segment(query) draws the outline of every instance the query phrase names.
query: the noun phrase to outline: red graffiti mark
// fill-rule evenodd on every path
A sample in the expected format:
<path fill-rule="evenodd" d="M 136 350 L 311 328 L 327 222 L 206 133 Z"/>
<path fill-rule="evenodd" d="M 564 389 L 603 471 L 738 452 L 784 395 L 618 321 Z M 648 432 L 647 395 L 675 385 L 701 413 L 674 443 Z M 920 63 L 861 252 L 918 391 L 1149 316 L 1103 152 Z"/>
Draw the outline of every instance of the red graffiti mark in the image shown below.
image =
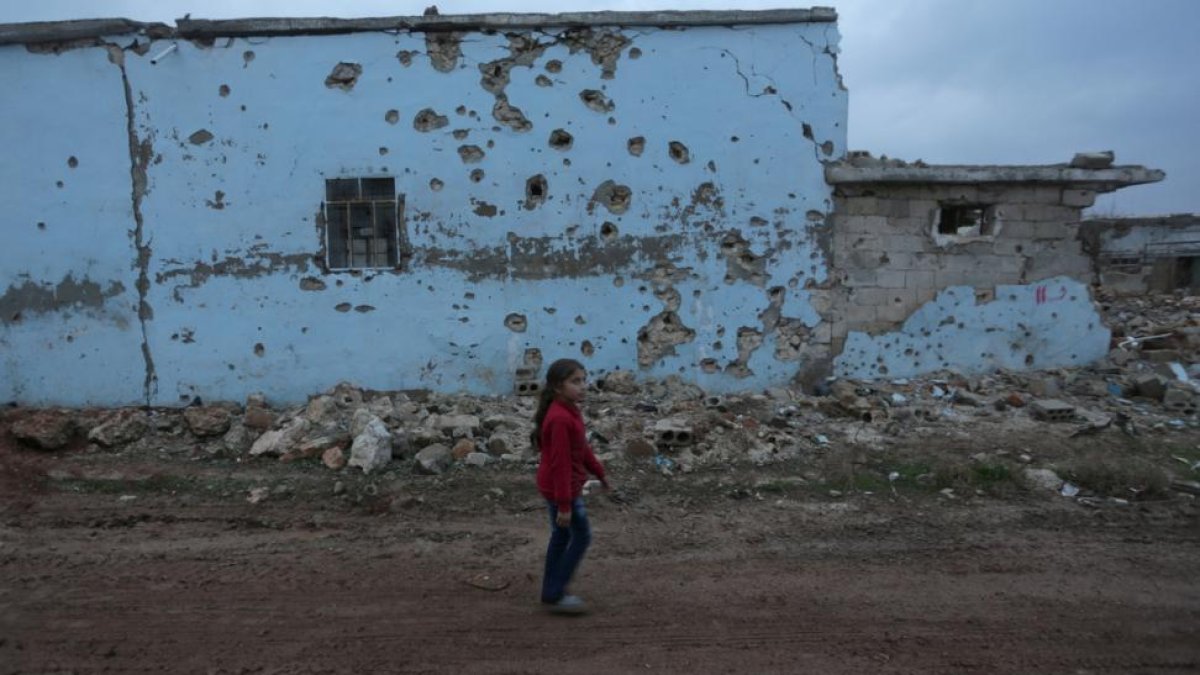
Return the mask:
<path fill-rule="evenodd" d="M 1051 302 L 1061 301 L 1067 299 L 1068 295 L 1068 291 L 1065 286 L 1060 286 L 1057 295 L 1051 297 L 1046 286 L 1037 286 L 1035 289 L 1035 303 L 1039 305 Z"/>

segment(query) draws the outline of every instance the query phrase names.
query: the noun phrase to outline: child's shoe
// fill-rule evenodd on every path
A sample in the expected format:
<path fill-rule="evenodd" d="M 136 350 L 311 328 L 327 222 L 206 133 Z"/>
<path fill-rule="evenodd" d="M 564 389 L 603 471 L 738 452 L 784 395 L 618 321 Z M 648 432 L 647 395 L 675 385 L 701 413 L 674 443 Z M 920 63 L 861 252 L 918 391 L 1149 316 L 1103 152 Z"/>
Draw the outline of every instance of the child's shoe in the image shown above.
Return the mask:
<path fill-rule="evenodd" d="M 576 615 L 586 613 L 586 607 L 582 599 L 577 596 L 571 595 L 566 595 L 556 602 L 548 605 L 549 612 L 557 614 Z"/>

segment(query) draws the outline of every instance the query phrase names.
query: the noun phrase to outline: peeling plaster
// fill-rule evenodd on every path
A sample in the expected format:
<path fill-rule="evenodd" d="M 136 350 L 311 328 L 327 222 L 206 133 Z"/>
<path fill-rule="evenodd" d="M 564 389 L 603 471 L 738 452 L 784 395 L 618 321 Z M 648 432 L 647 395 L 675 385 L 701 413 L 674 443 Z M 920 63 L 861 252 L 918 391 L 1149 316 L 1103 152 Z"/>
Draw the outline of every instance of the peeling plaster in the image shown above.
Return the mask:
<path fill-rule="evenodd" d="M 28 279 L 19 286 L 10 286 L 0 298 L 0 323 L 9 324 L 20 322 L 33 314 L 43 314 L 77 308 L 99 309 L 110 299 L 123 293 L 126 287 L 119 281 L 109 281 L 106 288 L 87 278 L 78 281 L 69 273 L 59 284 L 36 283 Z"/>
<path fill-rule="evenodd" d="M 249 279 L 282 273 L 306 273 L 314 259 L 313 255 L 308 253 L 286 255 L 273 252 L 253 251 L 244 257 L 227 256 L 222 260 L 214 260 L 210 262 L 196 262 L 189 267 L 175 267 L 163 270 L 156 275 L 155 283 L 161 285 L 171 283 L 178 278 L 187 278 L 186 283 L 174 284 L 172 292 L 172 296 L 176 302 L 184 303 L 184 299 L 181 291 L 186 288 L 195 289 L 205 284 L 211 277 L 226 277 Z M 173 260 L 164 260 L 163 265 L 182 265 L 181 261 Z"/>

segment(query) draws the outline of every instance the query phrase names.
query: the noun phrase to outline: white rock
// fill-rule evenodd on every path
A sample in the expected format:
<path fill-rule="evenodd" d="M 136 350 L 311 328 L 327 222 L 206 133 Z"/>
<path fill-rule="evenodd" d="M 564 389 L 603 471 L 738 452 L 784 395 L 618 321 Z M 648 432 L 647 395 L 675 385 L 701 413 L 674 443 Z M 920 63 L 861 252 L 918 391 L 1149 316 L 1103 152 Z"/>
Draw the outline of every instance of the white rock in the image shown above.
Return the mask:
<path fill-rule="evenodd" d="M 1023 470 L 1025 478 L 1032 487 L 1049 491 L 1058 492 L 1063 483 L 1063 479 L 1050 469 L 1027 468 Z"/>
<path fill-rule="evenodd" d="M 297 443 L 309 430 L 310 424 L 308 420 L 303 417 L 296 417 L 283 428 L 278 430 L 271 430 L 266 432 L 256 440 L 250 450 L 250 454 L 255 456 L 264 454 L 281 455 Z"/>
<path fill-rule="evenodd" d="M 327 395 L 321 395 L 310 400 L 305 411 L 305 417 L 314 423 L 321 424 L 335 416 L 337 407 L 332 397 Z"/>
<path fill-rule="evenodd" d="M 372 415 L 361 433 L 355 436 L 350 452 L 349 465 L 362 468 L 364 473 L 369 473 L 386 465 L 392 457 L 392 439 L 391 434 L 382 420 Z"/>
<path fill-rule="evenodd" d="M 453 457 L 449 448 L 442 444 L 433 444 L 424 448 L 415 455 L 416 470 L 430 474 L 441 474 L 453 464 Z"/>
<path fill-rule="evenodd" d="M 476 452 L 472 452 L 467 454 L 463 461 L 470 466 L 483 467 L 496 460 L 492 456 L 486 453 Z"/>

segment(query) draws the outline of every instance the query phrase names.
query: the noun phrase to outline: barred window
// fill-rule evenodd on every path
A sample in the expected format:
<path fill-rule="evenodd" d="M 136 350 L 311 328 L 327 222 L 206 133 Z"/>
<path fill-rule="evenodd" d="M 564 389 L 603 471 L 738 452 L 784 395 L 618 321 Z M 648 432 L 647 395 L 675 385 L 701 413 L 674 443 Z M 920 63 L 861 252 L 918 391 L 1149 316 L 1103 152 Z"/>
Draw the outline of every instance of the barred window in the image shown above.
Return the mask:
<path fill-rule="evenodd" d="M 326 198 L 324 207 L 326 226 L 326 261 L 329 269 L 397 268 L 402 262 L 400 228 L 404 203 L 403 196 L 395 193 L 395 179 L 391 177 L 332 178 L 326 180 Z"/>

